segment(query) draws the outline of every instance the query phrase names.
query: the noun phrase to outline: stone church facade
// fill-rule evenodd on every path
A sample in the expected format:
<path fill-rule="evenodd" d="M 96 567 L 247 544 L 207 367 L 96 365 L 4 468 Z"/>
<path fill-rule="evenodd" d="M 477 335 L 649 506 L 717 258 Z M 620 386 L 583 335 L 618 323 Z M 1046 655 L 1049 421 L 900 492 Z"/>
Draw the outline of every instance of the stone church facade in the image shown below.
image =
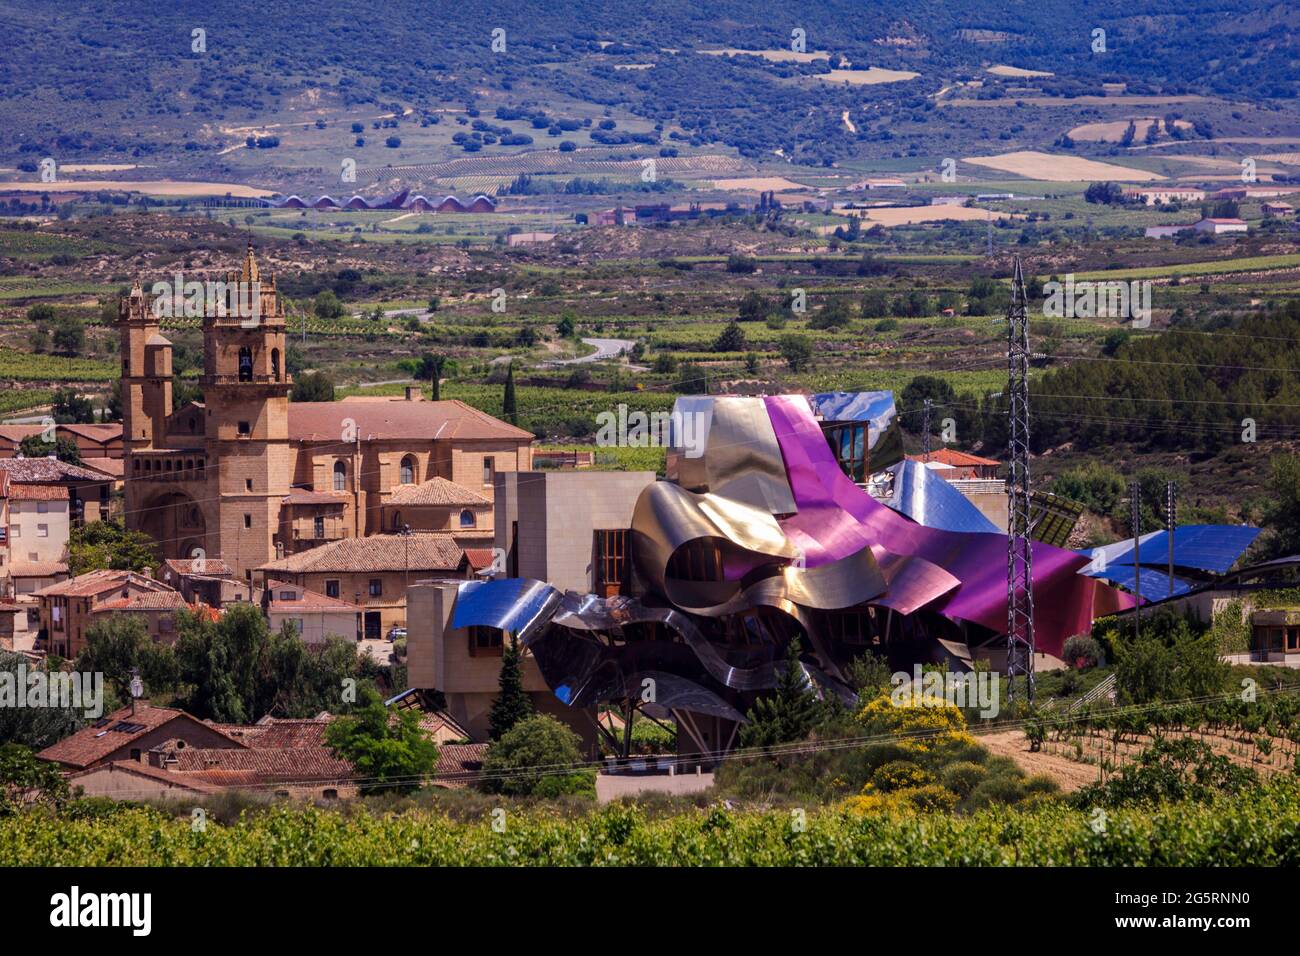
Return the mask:
<path fill-rule="evenodd" d="M 352 398 L 334 402 L 291 403 L 292 377 L 286 371 L 285 320 L 273 276 L 263 277 L 250 244 L 240 270 L 226 275 L 228 286 L 257 290 L 259 309 L 224 315 L 210 300 L 202 311 L 204 366 L 200 384 L 204 400 L 172 409 L 172 343 L 162 333 L 153 297 L 138 282 L 120 304 L 121 377 L 127 527 L 147 532 L 158 544 L 163 558 L 221 558 L 237 575 L 250 580 L 252 569 L 274 559 L 348 537 L 400 532 L 406 524 L 421 533 L 445 533 L 476 546 L 491 546 L 491 510 L 480 507 L 493 496 L 493 479 L 499 473 L 531 470 L 532 435 L 457 401 L 425 402 L 417 388 L 400 398 Z M 419 498 L 418 487 L 437 480 L 437 499 L 455 506 L 446 481 L 464 489 L 466 505 L 449 531 L 422 532 L 388 502 Z"/>

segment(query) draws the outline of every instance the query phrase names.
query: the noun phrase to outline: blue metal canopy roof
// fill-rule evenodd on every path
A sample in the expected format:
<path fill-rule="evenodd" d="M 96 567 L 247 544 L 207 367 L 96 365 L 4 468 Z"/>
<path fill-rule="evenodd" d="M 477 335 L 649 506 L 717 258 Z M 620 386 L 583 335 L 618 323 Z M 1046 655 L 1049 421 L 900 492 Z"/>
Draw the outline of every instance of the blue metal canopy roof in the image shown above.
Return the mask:
<path fill-rule="evenodd" d="M 456 629 L 472 626 L 488 626 L 517 634 L 522 643 L 534 628 L 549 619 L 561 601 L 561 592 L 546 583 L 526 578 L 504 578 L 485 581 L 467 581 L 459 586 L 451 626 Z"/>
<path fill-rule="evenodd" d="M 1174 566 L 1220 574 L 1226 573 L 1260 533 L 1260 529 L 1247 526 L 1217 525 L 1184 525 L 1175 529 L 1173 537 L 1174 551 L 1173 560 Z M 1168 562 L 1168 531 L 1160 531 L 1142 537 L 1138 556 L 1142 566 L 1165 567 Z M 1107 565 L 1134 565 L 1134 551 L 1131 545 L 1116 554 L 1106 556 Z"/>
<path fill-rule="evenodd" d="M 882 503 L 925 526 L 959 532 L 1002 533 L 996 525 L 981 513 L 975 505 L 948 482 L 922 463 L 905 459 L 889 469 L 894 475 L 893 496 Z"/>

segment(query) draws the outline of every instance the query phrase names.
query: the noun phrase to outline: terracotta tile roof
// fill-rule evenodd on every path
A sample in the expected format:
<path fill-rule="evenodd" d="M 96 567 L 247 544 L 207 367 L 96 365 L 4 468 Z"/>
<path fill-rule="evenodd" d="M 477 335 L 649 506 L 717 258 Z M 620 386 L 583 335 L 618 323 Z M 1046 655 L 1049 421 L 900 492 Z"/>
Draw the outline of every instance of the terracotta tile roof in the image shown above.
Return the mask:
<path fill-rule="evenodd" d="M 123 773 L 142 778 L 165 782 L 172 786 L 202 794 L 219 794 L 223 788 L 191 775 L 176 774 L 147 764 L 129 760 L 121 760 L 91 767 L 69 774 L 67 779 L 75 789 L 78 779 L 92 773 L 101 772 L 106 768 L 113 773 Z"/>
<path fill-rule="evenodd" d="M 997 466 L 1001 464 L 999 461 L 970 454 L 953 449 L 941 448 L 930 452 L 929 461 L 956 467 L 971 466 Z M 920 461 L 925 457 L 922 455 L 908 455 L 909 460 Z"/>
<path fill-rule="evenodd" d="M 19 482 L 97 481 L 103 483 L 104 475 L 98 472 L 51 458 L 0 458 L 0 468 L 8 472 L 13 481 Z"/>
<path fill-rule="evenodd" d="M 91 424 L 87 423 L 79 424 L 60 424 L 57 428 L 99 443 L 105 443 L 122 438 L 123 424 L 119 423 Z"/>
<path fill-rule="evenodd" d="M 445 711 L 437 711 L 430 713 L 422 713 L 420 719 L 420 727 L 428 734 L 436 738 L 439 734 L 459 739 L 470 739 L 470 735 L 467 730 Z"/>
<path fill-rule="evenodd" d="M 318 592 L 282 582 L 267 582 L 266 588 L 271 593 L 268 601 L 271 611 L 289 613 L 296 610 L 318 612 L 338 611 L 343 612 L 361 612 L 365 608 L 338 598 L 332 598 Z M 281 592 L 286 589 L 292 590 L 297 597 L 286 600 L 281 598 Z"/>
<path fill-rule="evenodd" d="M 120 479 L 124 477 L 125 469 L 124 460 L 119 458 L 97 457 L 82 458 L 82 464 L 85 468 L 102 473 L 111 477 Z"/>
<path fill-rule="evenodd" d="M 10 483 L 8 497 L 15 500 L 68 500 L 69 495 L 67 486 L 59 484 L 31 484 L 14 481 Z"/>
<path fill-rule="evenodd" d="M 448 535 L 436 533 L 416 533 L 409 536 L 387 534 L 358 538 L 347 538 L 261 565 L 258 569 L 265 572 L 281 571 L 295 573 L 393 571 L 409 569 L 413 571 L 454 570 L 458 567 L 463 551 Z"/>
<path fill-rule="evenodd" d="M 503 422 L 458 400 L 438 401 L 408 401 L 401 399 L 374 402 L 345 400 L 334 402 L 292 402 L 289 406 L 288 424 L 290 440 L 340 442 L 345 418 L 354 422 L 361 441 L 389 438 L 408 439 L 415 437 L 422 439 L 534 439 L 532 433 Z"/>
<path fill-rule="evenodd" d="M 68 501 L 68 485 L 31 485 L 14 480 L 9 486 L 9 497 L 17 501 Z"/>
<path fill-rule="evenodd" d="M 189 559 L 177 558 L 168 558 L 163 563 L 164 568 L 169 569 L 180 575 L 201 575 L 209 577 L 216 577 L 233 575 L 233 569 L 220 558 Z M 196 570 L 194 566 L 202 561 L 201 570 Z"/>
<path fill-rule="evenodd" d="M 287 782 L 313 780 L 345 780 L 353 775 L 353 767 L 348 761 L 335 757 L 327 747 L 307 746 L 276 748 L 260 748 L 255 746 L 246 749 L 186 747 L 169 753 L 167 765 L 172 772 L 187 776 L 193 776 L 211 783 L 248 783 L 250 776 L 257 782 Z"/>
<path fill-rule="evenodd" d="M 107 612 L 121 612 L 163 610 L 171 610 L 175 611 L 192 609 L 179 592 L 173 591 L 150 591 L 100 603 L 92 609 L 92 613 Z"/>
<path fill-rule="evenodd" d="M 82 597 L 97 595 L 107 591 L 130 586 L 134 586 L 153 591 L 173 591 L 167 585 L 134 572 L 115 570 L 95 570 L 46 587 L 34 593 L 39 597 L 48 596 Z"/>
<path fill-rule="evenodd" d="M 473 570 L 478 571 L 491 567 L 494 559 L 494 549 L 490 548 L 465 548 L 464 553 L 469 565 Z"/>
<path fill-rule="evenodd" d="M 146 705 L 138 706 L 134 715 L 129 706 L 113 712 L 39 752 L 40 758 L 80 768 L 96 763 L 108 754 L 157 729 L 177 720 L 202 725 L 200 721 L 180 710 Z M 239 744 L 232 738 L 232 745 Z"/>
<path fill-rule="evenodd" d="M 6 424 L 0 426 L 0 439 L 18 444 L 26 437 L 42 434 L 45 430 L 45 426 L 38 424 Z"/>
<path fill-rule="evenodd" d="M 327 715 L 321 717 L 297 719 L 273 718 L 268 715 L 255 724 L 247 725 L 224 724 L 208 721 L 204 722 L 225 734 L 241 741 L 250 747 L 260 749 L 284 749 L 300 747 L 324 747 L 324 733 L 332 718 Z"/>
<path fill-rule="evenodd" d="M 296 488 L 282 498 L 282 503 L 294 505 L 331 504 L 343 505 L 349 497 L 340 493 L 312 491 L 308 489 Z"/>
<path fill-rule="evenodd" d="M 481 744 L 444 744 L 439 747 L 438 760 L 435 772 L 439 779 L 434 781 L 435 785 L 452 788 L 463 788 L 474 779 L 480 770 L 489 745 Z"/>
<path fill-rule="evenodd" d="M 14 577 L 49 577 L 68 573 L 68 566 L 65 562 L 49 561 L 26 562 L 15 560 L 10 569 L 10 575 Z"/>
<path fill-rule="evenodd" d="M 482 495 L 442 477 L 435 477 L 420 484 L 398 485 L 384 504 L 405 506 L 420 505 L 490 505 L 491 501 Z"/>

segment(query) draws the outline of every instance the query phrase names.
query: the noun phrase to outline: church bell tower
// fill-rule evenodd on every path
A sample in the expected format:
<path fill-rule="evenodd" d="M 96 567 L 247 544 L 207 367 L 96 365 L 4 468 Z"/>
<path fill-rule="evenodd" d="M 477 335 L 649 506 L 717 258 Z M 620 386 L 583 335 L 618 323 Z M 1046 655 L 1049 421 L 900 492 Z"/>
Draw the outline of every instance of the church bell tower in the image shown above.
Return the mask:
<path fill-rule="evenodd" d="M 293 382 L 285 370 L 285 323 L 273 276 L 262 276 L 250 241 L 241 269 L 226 276 L 225 309 L 207 308 L 203 321 L 205 366 L 200 381 L 204 396 L 208 461 L 220 465 L 209 474 L 210 494 L 218 500 L 220 557 L 246 580 L 250 570 L 274 558 L 281 500 L 289 493 L 293 468 L 288 432 L 288 398 Z"/>

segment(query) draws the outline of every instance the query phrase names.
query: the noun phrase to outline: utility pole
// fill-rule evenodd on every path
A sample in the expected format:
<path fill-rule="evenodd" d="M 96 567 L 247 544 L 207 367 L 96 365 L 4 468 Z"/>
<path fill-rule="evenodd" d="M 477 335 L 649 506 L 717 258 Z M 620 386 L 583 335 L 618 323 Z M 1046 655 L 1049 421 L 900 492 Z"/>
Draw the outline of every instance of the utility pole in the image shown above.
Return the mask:
<path fill-rule="evenodd" d="M 1140 633 L 1140 615 L 1142 598 L 1140 584 L 1141 493 L 1139 481 L 1133 480 L 1130 485 L 1131 517 L 1131 529 L 1133 540 L 1135 580 L 1134 588 L 1136 596 L 1136 601 L 1134 611 L 1134 637 L 1136 641 Z"/>
<path fill-rule="evenodd" d="M 931 416 L 932 400 L 929 398 L 925 398 L 923 404 L 923 419 L 922 440 L 923 460 L 928 463 L 930 459 L 931 447 Z"/>
<path fill-rule="evenodd" d="M 1168 578 L 1168 597 L 1172 598 L 1174 594 L 1174 536 L 1177 523 L 1176 518 L 1176 482 L 1169 480 L 1166 487 L 1166 514 Z"/>
<path fill-rule="evenodd" d="M 1032 552 L 1030 538 L 1029 407 L 1028 374 L 1029 365 L 1028 306 L 1021 261 L 1015 257 L 1010 304 L 1007 313 L 1008 405 L 1009 458 L 1006 485 L 1008 499 L 1007 652 L 1008 702 L 1014 698 L 1014 677 L 1024 674 L 1029 704 L 1035 701 L 1034 661 L 1034 608 L 1032 584 Z"/>

